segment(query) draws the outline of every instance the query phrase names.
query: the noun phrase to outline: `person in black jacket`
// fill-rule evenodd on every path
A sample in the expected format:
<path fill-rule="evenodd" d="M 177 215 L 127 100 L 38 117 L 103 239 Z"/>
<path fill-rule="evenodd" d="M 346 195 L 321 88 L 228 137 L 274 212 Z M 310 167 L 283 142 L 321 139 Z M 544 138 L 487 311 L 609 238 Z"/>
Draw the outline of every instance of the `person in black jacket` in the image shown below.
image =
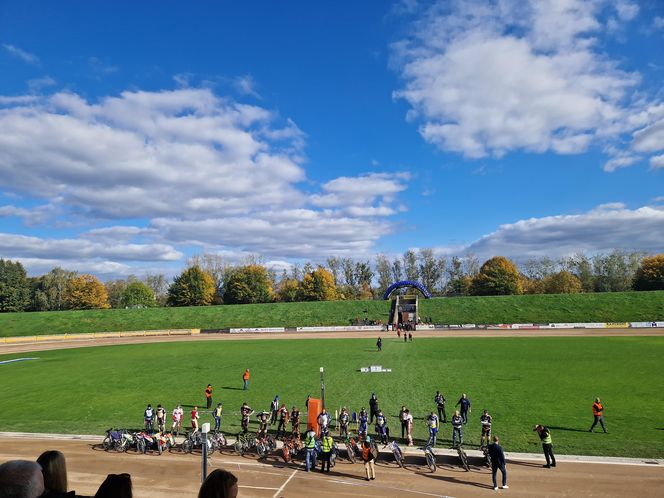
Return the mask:
<path fill-rule="evenodd" d="M 378 405 L 378 400 L 375 394 L 373 392 L 369 401 L 370 411 L 370 417 L 369 424 L 372 424 L 374 419 L 378 414 L 379 410 Z"/>
<path fill-rule="evenodd" d="M 502 489 L 508 489 L 505 461 L 505 457 L 503 449 L 499 443 L 499 438 L 493 435 L 492 442 L 488 447 L 488 451 L 491 459 L 493 488 L 494 490 L 498 489 L 496 478 L 497 476 L 497 471 L 500 469 L 502 476 Z"/>

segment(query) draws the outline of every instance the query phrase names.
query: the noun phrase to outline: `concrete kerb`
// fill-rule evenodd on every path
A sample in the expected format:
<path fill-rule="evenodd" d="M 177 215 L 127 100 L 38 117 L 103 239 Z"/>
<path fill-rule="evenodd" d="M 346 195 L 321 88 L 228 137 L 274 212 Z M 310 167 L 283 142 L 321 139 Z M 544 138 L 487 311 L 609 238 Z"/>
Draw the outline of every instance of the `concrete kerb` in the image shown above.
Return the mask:
<path fill-rule="evenodd" d="M 608 464 L 618 465 L 655 466 L 664 466 L 664 459 L 636 458 L 580 455 L 569 455 L 557 454 L 555 459 L 559 462 L 573 463 Z M 75 440 L 95 442 L 101 442 L 103 435 L 88 435 L 37 433 L 18 432 L 0 432 L 0 438 L 14 438 L 56 440 Z M 544 462 L 543 454 L 505 452 L 507 461 L 531 461 Z M 399 447 L 405 457 L 424 457 L 422 448 L 418 446 L 409 447 L 403 445 Z M 457 458 L 457 451 L 453 449 L 434 448 L 434 453 L 437 457 L 452 458 Z M 474 459 L 483 459 L 483 453 L 478 450 L 465 449 L 468 456 Z M 392 450 L 379 446 L 378 450 L 381 455 L 391 458 Z M 235 442 L 235 437 L 226 437 L 229 447 Z M 281 441 L 277 441 L 277 450 L 283 446 Z"/>

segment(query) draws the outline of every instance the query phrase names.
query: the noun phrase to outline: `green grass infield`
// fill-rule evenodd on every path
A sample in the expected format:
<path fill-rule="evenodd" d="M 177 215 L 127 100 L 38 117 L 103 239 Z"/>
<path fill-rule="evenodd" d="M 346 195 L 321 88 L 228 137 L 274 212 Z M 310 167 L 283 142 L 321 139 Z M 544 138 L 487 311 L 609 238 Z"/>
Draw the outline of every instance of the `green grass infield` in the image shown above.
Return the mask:
<path fill-rule="evenodd" d="M 190 328 L 217 329 L 233 327 L 281 327 L 347 325 L 353 318 L 365 318 L 387 322 L 390 304 L 386 301 L 333 301 L 327 302 L 281 303 L 173 308 L 96 310 L 22 313 L 0 313 L 0 337 L 51 334 Z M 471 297 L 421 299 L 420 317 L 430 317 L 435 324 L 461 324 L 577 322 L 621 322 L 659 320 L 664 319 L 664 291 L 647 292 Z"/>
<path fill-rule="evenodd" d="M 267 409 L 275 394 L 290 408 L 294 404 L 303 409 L 307 394 L 320 395 L 319 366 L 325 368 L 326 404 L 332 412 L 345 404 L 354 412 L 367 405 L 371 393 L 376 392 L 382 409 L 387 413 L 392 434 L 401 436 L 397 414 L 402 404 L 408 405 L 415 417 L 415 437 L 421 439 L 427 435 L 424 418 L 434 408 L 433 397 L 438 388 L 446 395 L 448 417 L 462 393 L 467 393 L 472 402 L 470 421 L 464 428 L 464 438 L 468 447 L 479 443 L 481 409 L 488 408 L 495 419 L 493 428 L 508 451 L 540 452 L 540 443 L 532 428 L 538 422 L 551 428 L 556 453 L 664 458 L 664 413 L 662 364 L 664 337 L 420 338 L 411 343 L 385 336 L 382 353 L 376 351 L 374 339 L 219 341 L 165 343 L 95 347 L 0 356 L 0 360 L 32 356 L 40 359 L 0 365 L 0 397 L 3 409 L 0 431 L 101 434 L 108 427 L 140 428 L 145 404 L 163 404 L 170 411 L 180 401 L 187 413 L 194 404 L 204 405 L 204 389 L 208 382 L 214 386 L 214 402 L 223 401 L 225 408 L 221 429 L 230 434 L 239 431 L 239 408 L 244 400 L 257 410 Z M 591 405 L 596 395 L 603 399 L 608 434 L 587 432 L 592 421 Z M 358 369 L 377 363 L 392 369 L 392 373 L 360 373 Z M 440 438 L 445 447 L 451 443 L 451 425 L 443 423 Z M 243 392 L 241 377 L 244 368 L 251 368 L 250 390 Z M 202 422 L 213 420 L 209 413 L 201 409 Z"/>

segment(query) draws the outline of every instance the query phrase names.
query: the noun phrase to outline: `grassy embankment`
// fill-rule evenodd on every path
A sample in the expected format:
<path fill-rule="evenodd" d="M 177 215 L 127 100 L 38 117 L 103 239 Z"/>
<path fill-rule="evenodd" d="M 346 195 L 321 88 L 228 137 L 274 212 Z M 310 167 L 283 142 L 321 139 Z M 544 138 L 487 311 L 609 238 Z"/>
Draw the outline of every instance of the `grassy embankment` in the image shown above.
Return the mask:
<path fill-rule="evenodd" d="M 438 388 L 448 397 L 448 415 L 463 391 L 472 400 L 472 413 L 463 433 L 468 447 L 478 443 L 481 409 L 488 408 L 494 417 L 494 430 L 508 451 L 541 452 L 541 446 L 531 427 L 537 422 L 551 427 L 557 453 L 646 457 L 664 457 L 664 427 L 662 421 L 664 380 L 661 359 L 664 355 L 664 337 L 608 337 L 548 338 L 417 339 L 408 345 L 394 338 L 385 338 L 382 352 L 376 352 L 373 339 L 226 341 L 167 343 L 87 348 L 38 352 L 38 360 L 0 365 L 0 399 L 4 400 L 0 430 L 100 434 L 110 426 L 139 428 L 146 403 L 160 403 L 170 410 L 180 401 L 188 412 L 190 406 L 204 403 L 203 389 L 208 382 L 214 384 L 214 402 L 223 401 L 225 408 L 222 429 L 229 434 L 239 431 L 239 407 L 245 400 L 256 410 L 266 409 L 276 393 L 289 406 L 303 406 L 306 394 L 320 394 L 319 366 L 325 367 L 326 403 L 333 411 L 346 404 L 354 412 L 367 405 L 371 392 L 376 392 L 394 435 L 401 436 L 397 414 L 402 403 L 408 405 L 416 417 L 415 436 L 420 439 L 426 435 L 424 416 L 434 408 L 433 397 Z M 592 420 L 591 403 L 599 395 L 606 405 L 605 419 L 610 433 L 587 433 Z M 391 373 L 362 374 L 358 368 L 376 363 L 393 369 Z M 241 391 L 241 374 L 248 366 L 252 373 L 250 391 Z M 451 434 L 450 424 L 442 425 L 442 441 L 448 447 Z M 209 414 L 201 412 L 202 422 L 212 420 Z M 23 355 L 1 355 L 0 360 Z"/>
<path fill-rule="evenodd" d="M 389 313 L 389 303 L 385 301 L 335 301 L 331 302 L 279 303 L 248 305 L 231 305 L 204 307 L 99 310 L 23 313 L 0 313 L 0 336 L 9 336 L 186 328 L 209 328 L 246 327 L 344 325 L 355 317 L 386 321 Z M 421 301 L 420 316 L 432 318 L 435 323 L 452 324 L 579 322 L 617 322 L 659 320 L 664 319 L 664 291 L 650 292 L 602 293 L 593 294 L 439 298 Z"/>

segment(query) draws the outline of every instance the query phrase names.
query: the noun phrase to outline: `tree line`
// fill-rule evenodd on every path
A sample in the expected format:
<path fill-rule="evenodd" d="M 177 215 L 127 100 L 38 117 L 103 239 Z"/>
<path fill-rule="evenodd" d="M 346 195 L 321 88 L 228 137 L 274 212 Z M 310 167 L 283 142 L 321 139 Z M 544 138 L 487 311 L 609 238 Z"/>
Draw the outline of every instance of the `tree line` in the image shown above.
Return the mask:
<path fill-rule="evenodd" d="M 170 282 L 164 274 L 149 274 L 142 278 L 132 276 L 103 283 L 93 275 L 80 274 L 57 267 L 44 275 L 29 278 L 21 262 L 0 259 L 0 312 L 150 307 L 163 306 L 199 306 L 222 304 L 370 299 L 381 299 L 384 292 L 393 282 L 406 279 L 419 281 L 435 296 L 452 296 L 598 292 L 664 289 L 664 254 L 649 256 L 636 252 L 615 251 L 589 256 L 582 253 L 558 259 L 543 257 L 529 259 L 519 265 L 500 255 L 482 263 L 471 254 L 449 258 L 438 256 L 430 248 L 417 251 L 409 250 L 395 258 L 379 253 L 373 261 L 334 257 L 326 259 L 326 265 L 296 264 L 280 273 L 266 266 L 260 257 L 250 257 L 242 265 L 232 265 L 218 255 L 205 253 L 194 256 L 187 261 L 186 268 Z"/>

